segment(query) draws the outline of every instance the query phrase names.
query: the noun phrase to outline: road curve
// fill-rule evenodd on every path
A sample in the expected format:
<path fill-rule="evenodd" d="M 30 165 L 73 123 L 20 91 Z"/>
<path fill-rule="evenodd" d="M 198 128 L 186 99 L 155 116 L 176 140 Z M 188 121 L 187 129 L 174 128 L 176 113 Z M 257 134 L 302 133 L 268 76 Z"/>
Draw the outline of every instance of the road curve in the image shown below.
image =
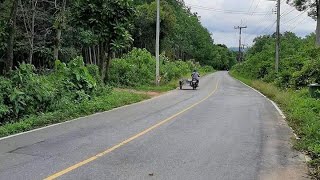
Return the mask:
<path fill-rule="evenodd" d="M 307 179 L 307 170 L 300 154 L 291 148 L 292 132 L 272 103 L 258 93 L 230 77 L 227 72 L 218 72 L 204 77 L 200 81 L 200 87 L 197 91 L 189 90 L 175 90 L 153 99 L 144 102 L 89 116 L 55 126 L 0 140 L 0 179 L 8 180 L 13 179 L 42 179 L 46 178 L 71 179 L 230 179 L 244 180 L 259 179 Z"/>

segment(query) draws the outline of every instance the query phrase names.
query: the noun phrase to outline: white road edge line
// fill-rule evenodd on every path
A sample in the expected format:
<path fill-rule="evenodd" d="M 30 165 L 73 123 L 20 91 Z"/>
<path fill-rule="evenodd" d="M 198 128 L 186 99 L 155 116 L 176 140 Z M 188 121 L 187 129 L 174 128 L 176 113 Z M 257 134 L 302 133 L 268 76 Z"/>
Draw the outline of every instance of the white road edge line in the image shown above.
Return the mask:
<path fill-rule="evenodd" d="M 66 121 L 50 125 L 44 127 L 38 128 L 28 131 L 15 134 L 7 136 L 0 138 L 0 141 L 11 138 L 25 134 L 41 130 L 52 127 L 68 123 L 90 117 L 98 115 L 109 112 L 115 111 L 120 109 L 124 109 L 128 107 L 136 105 L 145 103 L 156 99 L 161 97 L 165 95 L 171 94 L 176 89 L 169 91 L 161 95 L 148 99 L 138 102 L 122 106 L 114 108 L 110 110 L 96 113 L 89 115 L 81 117 Z"/>
<path fill-rule="evenodd" d="M 269 100 L 273 105 L 282 117 L 284 119 L 286 119 L 286 117 L 282 111 L 275 102 L 270 99 L 260 92 L 252 87 L 248 85 L 237 79 L 236 80 L 238 81 L 251 89 L 258 93 L 262 96 Z M 291 127 L 289 126 L 292 131 L 294 135 L 296 140 L 298 140 L 301 138 L 298 136 L 297 135 Z"/>
<path fill-rule="evenodd" d="M 282 111 L 275 102 L 270 99 L 263 94 L 257 90 L 246 84 L 241 81 L 236 79 L 237 81 L 241 82 L 241 83 L 255 91 L 270 101 L 277 110 L 279 113 L 283 118 L 284 119 L 286 119 L 286 117 Z M 305 162 L 309 162 L 313 159 L 310 156 L 305 153 L 300 153 L 305 156 L 304 157 Z M 297 136 L 297 135 L 292 128 L 292 127 L 289 126 L 292 131 L 293 135 L 294 135 L 296 140 L 298 140 L 301 138 Z"/>
<path fill-rule="evenodd" d="M 282 117 L 284 119 L 286 119 L 286 117 L 282 111 L 276 103 L 263 94 L 259 91 L 252 87 L 246 84 L 239 80 L 238 81 L 240 82 L 251 89 L 258 93 L 265 98 L 270 101 L 278 112 Z"/>

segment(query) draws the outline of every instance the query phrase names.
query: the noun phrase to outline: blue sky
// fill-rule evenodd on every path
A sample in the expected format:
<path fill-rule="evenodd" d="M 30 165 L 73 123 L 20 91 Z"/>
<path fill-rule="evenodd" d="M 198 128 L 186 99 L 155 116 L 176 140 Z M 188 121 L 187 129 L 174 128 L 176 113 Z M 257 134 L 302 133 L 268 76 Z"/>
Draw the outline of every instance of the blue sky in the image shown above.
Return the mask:
<path fill-rule="evenodd" d="M 263 34 L 272 34 L 275 30 L 276 15 L 271 11 L 276 9 L 275 5 L 276 5 L 275 1 L 265 0 L 184 0 L 187 6 L 191 7 L 193 12 L 197 12 L 201 19 L 202 24 L 211 32 L 215 43 L 220 43 L 225 44 L 230 47 L 233 46 L 238 46 L 238 31 L 234 29 L 234 26 L 242 25 L 246 25 L 249 27 L 244 30 L 243 39 L 243 44 L 252 45 L 254 37 Z M 315 31 L 316 23 L 312 18 L 308 17 L 306 12 L 299 12 L 293 7 L 285 3 L 286 0 L 281 0 L 281 13 L 283 16 L 281 19 L 281 32 L 288 31 L 294 32 L 302 37 Z"/>

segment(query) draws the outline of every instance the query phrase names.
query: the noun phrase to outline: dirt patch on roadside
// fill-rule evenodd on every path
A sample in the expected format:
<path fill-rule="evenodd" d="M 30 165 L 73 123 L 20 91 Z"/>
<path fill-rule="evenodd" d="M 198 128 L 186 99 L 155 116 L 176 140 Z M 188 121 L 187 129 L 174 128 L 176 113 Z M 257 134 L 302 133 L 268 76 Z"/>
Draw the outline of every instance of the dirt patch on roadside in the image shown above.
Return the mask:
<path fill-rule="evenodd" d="M 165 92 L 148 91 L 140 91 L 132 89 L 126 89 L 118 88 L 114 88 L 114 90 L 118 91 L 122 91 L 138 94 L 144 94 L 150 96 L 151 98 L 154 97 L 159 96 L 165 93 Z"/>

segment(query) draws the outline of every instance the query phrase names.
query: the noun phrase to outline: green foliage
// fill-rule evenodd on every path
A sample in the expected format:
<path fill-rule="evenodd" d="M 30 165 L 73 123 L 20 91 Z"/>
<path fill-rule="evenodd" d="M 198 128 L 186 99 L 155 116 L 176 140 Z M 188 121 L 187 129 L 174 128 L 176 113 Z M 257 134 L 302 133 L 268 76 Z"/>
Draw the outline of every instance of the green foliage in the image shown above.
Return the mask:
<path fill-rule="evenodd" d="M 149 97 L 143 94 L 138 94 L 127 92 L 122 92 L 114 91 L 111 93 L 109 88 L 102 90 L 100 95 L 95 97 L 89 101 L 83 101 L 77 104 L 71 103 L 67 106 L 62 106 L 55 110 L 51 112 L 47 112 L 43 114 L 37 115 L 31 115 L 27 117 L 23 118 L 19 121 L 14 123 L 8 123 L 0 126 L 0 137 L 2 137 L 17 133 L 26 131 L 31 130 L 35 128 L 44 126 L 69 120 L 83 116 L 92 114 L 98 112 L 106 111 L 114 108 L 133 103 L 149 98 Z"/>
<path fill-rule="evenodd" d="M 133 50 L 122 58 L 113 60 L 112 63 L 110 70 L 110 83 L 114 85 L 129 86 L 136 86 L 140 84 L 149 84 L 153 81 L 155 72 L 152 72 L 152 69 L 155 69 L 155 60 L 152 56 L 147 50 L 137 49 L 133 49 Z"/>
<path fill-rule="evenodd" d="M 38 114 L 44 112 L 53 111 L 61 106 L 65 106 L 72 103 L 78 103 L 91 98 L 97 88 L 97 81 L 101 87 L 101 79 L 98 73 L 98 68 L 91 65 L 89 71 L 83 62 L 82 58 L 78 57 L 66 64 L 56 61 L 55 66 L 55 71 L 47 75 L 40 75 L 35 72 L 35 67 L 32 65 L 23 63 L 6 78 L 2 77 L 0 79 L 1 83 L 0 88 L 0 116 L 1 120 L 0 123 L 4 123 L 9 121 L 16 120 L 22 117 L 33 114 Z"/>
<path fill-rule="evenodd" d="M 141 5 L 137 6 L 137 12 L 135 17 L 134 24 L 133 38 L 135 39 L 134 44 L 137 47 L 145 47 L 148 51 L 153 52 L 155 48 L 156 31 L 155 27 L 156 23 L 156 2 L 154 1 L 150 3 L 145 3 Z M 160 13 L 161 23 L 160 42 L 164 42 L 170 34 L 174 32 L 174 28 L 176 21 L 176 17 L 172 8 L 166 1 L 161 1 L 161 6 Z"/>
<path fill-rule="evenodd" d="M 293 79 L 295 87 L 304 87 L 310 84 L 315 83 L 320 83 L 320 61 L 317 59 L 318 60 L 306 61 L 300 71 L 295 72 L 293 75 Z"/>
<path fill-rule="evenodd" d="M 4 50 L 6 49 L 7 43 L 6 45 L 7 33 L 6 24 L 5 22 L 0 20 L 0 52 L 4 52 Z"/>
<path fill-rule="evenodd" d="M 166 1 L 161 1 L 161 28 L 160 37 L 161 41 L 160 49 L 169 59 L 181 60 L 185 61 L 189 59 L 194 59 L 202 65 L 208 65 L 212 66 L 216 69 L 230 69 L 235 63 L 235 57 L 233 53 L 228 50 L 228 48 L 223 45 L 214 45 L 211 35 L 207 29 L 201 25 L 199 16 L 195 13 L 192 13 L 188 7 L 183 2 L 183 1 L 170 0 Z M 146 0 L 135 1 L 137 8 L 137 15 L 135 18 L 135 27 L 133 32 L 134 46 L 138 48 L 145 48 L 151 52 L 154 52 L 155 46 L 155 34 L 156 16 L 155 18 L 156 4 L 154 1 Z"/>
<path fill-rule="evenodd" d="M 320 72 L 319 74 L 320 65 L 319 60 L 320 58 L 319 49 L 314 46 L 314 33 L 304 39 L 299 38 L 294 33 L 286 32 L 281 37 L 281 51 L 280 72 L 276 75 L 274 61 L 274 38 L 271 36 L 264 36 L 256 38 L 254 46 L 248 50 L 246 62 L 236 65 L 233 70 L 244 77 L 255 79 L 261 79 L 267 82 L 273 82 L 283 88 L 294 88 L 299 89 L 305 87 L 310 84 L 319 82 Z"/>
<path fill-rule="evenodd" d="M 134 87 L 146 85 L 153 85 L 155 81 L 155 69 L 156 63 L 155 59 L 147 50 L 143 49 L 134 49 L 122 58 L 113 60 L 110 71 L 110 82 L 112 85 L 121 86 Z M 164 84 L 181 77 L 192 72 L 193 69 L 208 71 L 212 70 L 212 67 L 205 67 L 203 70 L 200 65 L 191 61 L 171 61 L 166 57 L 162 55 L 161 58 L 161 67 L 160 69 L 161 83 Z"/>
<path fill-rule="evenodd" d="M 84 29 L 83 36 L 88 37 L 88 43 L 90 43 L 92 37 L 98 38 L 99 41 L 106 44 L 108 46 L 112 49 L 117 50 L 125 48 L 132 40 L 131 36 L 128 31 L 129 27 L 131 26 L 130 22 L 132 18 L 135 11 L 132 5 L 131 6 L 132 0 L 107 0 L 109 1 L 101 0 L 75 0 L 74 5 L 72 12 L 74 24 Z"/>

